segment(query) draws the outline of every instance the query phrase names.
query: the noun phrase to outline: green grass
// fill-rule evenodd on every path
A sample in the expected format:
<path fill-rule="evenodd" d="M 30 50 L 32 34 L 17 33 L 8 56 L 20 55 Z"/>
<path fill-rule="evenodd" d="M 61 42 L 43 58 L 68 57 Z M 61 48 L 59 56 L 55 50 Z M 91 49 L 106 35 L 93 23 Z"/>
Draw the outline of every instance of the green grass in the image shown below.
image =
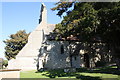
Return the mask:
<path fill-rule="evenodd" d="M 75 78 L 81 80 L 120 80 L 120 73 L 117 69 L 116 71 L 116 67 L 105 67 L 103 68 L 97 68 L 92 70 L 84 69 L 86 68 L 77 69 L 77 72 L 75 72 L 65 73 L 62 69 L 60 70 L 53 70 L 41 72 L 36 72 L 35 70 L 33 71 L 23 71 L 20 73 L 20 77 L 23 78 Z"/>
<path fill-rule="evenodd" d="M 31 70 L 33 71 L 21 71 L 20 74 L 20 78 L 50 78 L 42 75 L 46 73 L 47 72 L 38 73 L 37 74 L 35 70 Z"/>

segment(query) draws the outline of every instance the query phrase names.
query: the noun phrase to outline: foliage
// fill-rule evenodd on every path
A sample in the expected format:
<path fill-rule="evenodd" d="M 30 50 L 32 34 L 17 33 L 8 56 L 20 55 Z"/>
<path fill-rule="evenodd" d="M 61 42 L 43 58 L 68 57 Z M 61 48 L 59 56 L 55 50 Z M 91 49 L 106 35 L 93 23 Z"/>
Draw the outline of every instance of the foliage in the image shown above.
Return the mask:
<path fill-rule="evenodd" d="M 5 49 L 5 57 L 9 60 L 13 58 L 15 58 L 15 57 L 23 47 L 24 47 L 28 40 L 28 35 L 30 35 L 26 33 L 25 30 L 21 30 L 19 31 L 15 34 L 12 34 L 8 37 L 11 39 L 7 39 L 3 42 L 6 44 Z"/>
<path fill-rule="evenodd" d="M 58 11 L 57 15 L 60 16 L 65 12 L 67 12 L 69 15 L 70 10 L 67 9 L 70 8 L 73 6 L 74 2 L 59 2 L 54 5 L 58 5 L 50 10 L 58 10 Z"/>
<path fill-rule="evenodd" d="M 2 65 L 5 67 L 9 66 L 8 65 L 8 60 L 3 60 L 3 61 Z"/>
<path fill-rule="evenodd" d="M 0 69 L 3 69 L 7 67 L 8 65 L 8 60 L 4 60 L 4 58 L 0 63 Z"/>
<path fill-rule="evenodd" d="M 102 67 L 106 65 L 106 62 L 102 61 L 98 61 L 98 63 L 97 61 L 95 65 L 97 66 L 95 67 Z"/>
<path fill-rule="evenodd" d="M 4 59 L 0 58 L 0 69 L 4 68 L 3 67 L 3 60 Z"/>
<path fill-rule="evenodd" d="M 59 24 L 56 25 L 55 33 L 56 31 L 58 34 L 59 35 L 66 38 L 71 35 L 73 35 L 77 37 L 77 38 L 84 39 L 84 41 L 87 40 L 91 40 L 88 38 L 90 38 L 93 32 L 95 32 L 96 26 L 98 24 L 97 13 L 97 12 L 90 3 L 74 3 L 74 9 L 71 11 L 69 11 L 69 15 L 68 13 L 66 17 L 65 15 L 63 21 Z M 66 3 L 61 3 L 64 4 Z"/>
<path fill-rule="evenodd" d="M 120 37 L 118 37 L 118 34 L 120 34 L 120 2 L 116 3 L 106 3 L 102 4 L 102 8 L 98 8 L 99 12 L 98 14 L 100 22 L 100 24 L 97 29 L 97 32 L 95 33 L 99 34 L 99 35 L 102 39 L 104 41 L 110 45 L 114 48 L 116 54 L 114 54 L 115 57 L 120 58 L 120 53 L 119 55 L 120 51 L 120 47 L 119 49 L 120 45 Z M 96 7 L 97 6 L 101 4 L 96 3 Z"/>

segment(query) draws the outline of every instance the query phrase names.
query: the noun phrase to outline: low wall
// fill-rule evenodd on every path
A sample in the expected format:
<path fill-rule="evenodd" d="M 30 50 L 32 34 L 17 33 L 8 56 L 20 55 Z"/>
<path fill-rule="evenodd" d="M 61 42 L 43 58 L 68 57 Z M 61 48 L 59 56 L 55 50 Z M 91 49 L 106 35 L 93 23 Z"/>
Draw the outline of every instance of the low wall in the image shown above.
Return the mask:
<path fill-rule="evenodd" d="M 3 78 L 20 78 L 20 69 L 2 69 L 4 70 L 0 70 L 0 80 Z"/>

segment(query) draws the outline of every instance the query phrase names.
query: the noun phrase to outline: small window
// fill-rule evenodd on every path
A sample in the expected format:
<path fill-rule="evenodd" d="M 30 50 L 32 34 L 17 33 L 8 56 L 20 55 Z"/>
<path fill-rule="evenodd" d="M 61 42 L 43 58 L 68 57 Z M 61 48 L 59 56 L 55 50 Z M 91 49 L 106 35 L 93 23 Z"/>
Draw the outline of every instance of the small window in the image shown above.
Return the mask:
<path fill-rule="evenodd" d="M 65 53 L 64 52 L 64 47 L 65 46 L 61 45 L 61 54 Z"/>
<path fill-rule="evenodd" d="M 75 55 L 74 60 L 77 60 L 77 57 Z"/>
<path fill-rule="evenodd" d="M 45 50 L 47 51 L 47 46 L 45 46 L 44 49 Z"/>

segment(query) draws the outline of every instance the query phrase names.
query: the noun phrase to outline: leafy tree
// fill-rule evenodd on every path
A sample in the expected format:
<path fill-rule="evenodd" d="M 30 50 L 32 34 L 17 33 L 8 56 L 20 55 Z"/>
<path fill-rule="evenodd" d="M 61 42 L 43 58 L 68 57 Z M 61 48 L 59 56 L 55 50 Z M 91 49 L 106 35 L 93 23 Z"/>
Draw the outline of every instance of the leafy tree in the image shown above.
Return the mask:
<path fill-rule="evenodd" d="M 3 60 L 2 66 L 4 66 L 6 68 L 8 65 L 8 60 Z"/>
<path fill-rule="evenodd" d="M 99 40 L 103 41 L 104 42 L 109 45 L 110 48 L 115 51 L 113 54 L 113 55 L 116 59 L 116 62 L 118 66 L 119 69 L 120 67 L 120 36 L 119 38 L 120 30 L 120 2 L 109 2 L 101 3 L 103 2 L 92 3 L 70 2 L 59 2 L 55 4 L 58 5 L 54 8 L 51 9 L 53 10 L 57 10 L 58 12 L 58 14 L 56 15 L 62 16 L 64 12 L 67 15 L 62 17 L 64 18 L 63 21 L 61 23 L 57 24 L 55 29 L 54 32 L 58 34 L 57 37 L 61 37 L 66 39 L 72 35 L 72 36 L 76 37 L 82 41 L 88 43 L 92 41 Z M 73 6 L 73 10 L 72 8 Z"/>
<path fill-rule="evenodd" d="M 62 22 L 61 23 L 56 25 L 56 26 L 55 32 L 59 33 L 57 34 L 65 38 L 67 38 L 69 36 L 73 35 L 78 38 L 88 40 L 90 40 L 90 37 L 94 35 L 91 33 L 95 32 L 96 26 L 98 25 L 97 12 L 93 7 L 91 4 L 92 3 L 70 3 L 74 5 L 74 9 L 71 11 L 68 10 L 66 13 L 67 13 L 67 16 L 64 16 L 64 18 Z M 61 12 L 61 15 L 59 10 L 58 12 L 60 15 L 61 16 L 63 12 Z M 68 4 L 66 3 L 60 3 L 63 4 Z M 54 9 L 55 8 L 51 9 L 54 10 Z M 55 9 L 57 9 L 56 7 Z"/>
<path fill-rule="evenodd" d="M 98 31 L 95 33 L 99 34 L 99 35 L 102 39 L 104 41 L 109 45 L 112 50 L 114 50 L 113 55 L 115 58 L 118 68 L 120 69 L 120 36 L 119 38 L 120 30 L 120 2 L 116 3 L 115 2 L 113 3 L 100 3 L 98 4 L 97 2 L 95 6 L 97 11 L 98 9 L 99 11 L 98 16 L 100 21 L 100 25 L 98 27 L 96 31 Z M 96 6 L 101 6 L 99 7 Z"/>
<path fill-rule="evenodd" d="M 4 68 L 3 67 L 3 58 L 0 58 L 0 69 Z"/>
<path fill-rule="evenodd" d="M 0 69 L 3 69 L 7 67 L 8 65 L 8 60 L 1 59 L 0 64 Z"/>
<path fill-rule="evenodd" d="M 11 39 L 7 39 L 4 41 L 2 41 L 6 44 L 5 49 L 5 57 L 9 60 L 13 58 L 15 58 L 15 57 L 19 52 L 25 45 L 27 43 L 29 34 L 24 31 L 26 30 L 22 30 L 18 31 L 16 34 L 12 34 L 8 37 Z"/>

